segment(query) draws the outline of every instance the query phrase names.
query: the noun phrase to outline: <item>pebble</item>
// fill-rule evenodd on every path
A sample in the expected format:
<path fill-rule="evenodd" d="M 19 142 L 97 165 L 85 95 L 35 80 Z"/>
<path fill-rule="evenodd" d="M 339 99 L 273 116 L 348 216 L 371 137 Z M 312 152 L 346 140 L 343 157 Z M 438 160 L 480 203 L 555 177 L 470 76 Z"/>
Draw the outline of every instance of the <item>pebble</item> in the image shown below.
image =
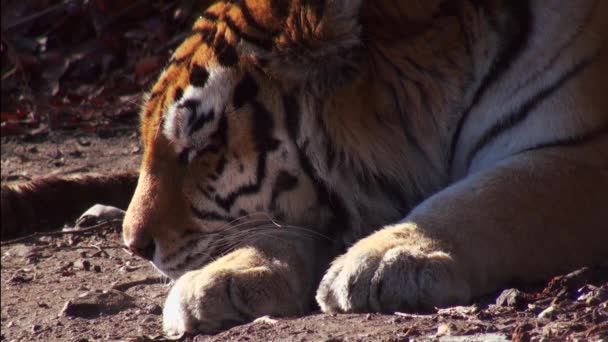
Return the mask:
<path fill-rule="evenodd" d="M 125 211 L 121 209 L 115 207 L 98 204 L 91 207 L 83 213 L 77 221 L 83 220 L 87 216 L 96 218 L 98 220 L 104 220 L 121 219 L 125 216 Z"/>
<path fill-rule="evenodd" d="M 437 328 L 436 336 L 448 336 L 452 335 L 453 327 L 449 324 L 442 323 Z"/>
<path fill-rule="evenodd" d="M 157 304 L 148 304 L 145 308 L 146 313 L 154 315 L 161 315 L 162 313 L 162 308 Z"/>
<path fill-rule="evenodd" d="M 496 300 L 496 305 L 506 307 L 516 307 L 514 308 L 522 307 L 526 302 L 524 295 L 521 291 L 511 288 L 513 289 L 506 289 L 500 294 Z"/>
<path fill-rule="evenodd" d="M 86 259 L 82 259 L 77 261 L 73 264 L 74 269 L 81 270 L 89 271 L 91 267 L 91 263 L 87 260 Z"/>

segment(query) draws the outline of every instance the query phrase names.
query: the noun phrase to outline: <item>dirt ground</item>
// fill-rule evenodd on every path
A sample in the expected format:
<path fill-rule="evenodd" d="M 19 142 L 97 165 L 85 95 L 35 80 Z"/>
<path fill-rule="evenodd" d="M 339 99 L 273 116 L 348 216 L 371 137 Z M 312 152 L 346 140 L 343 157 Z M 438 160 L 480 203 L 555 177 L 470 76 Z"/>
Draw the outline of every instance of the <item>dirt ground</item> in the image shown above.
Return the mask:
<path fill-rule="evenodd" d="M 117 227 L 78 232 L 36 236 L 17 243 L 2 240 L 1 255 L 1 341 L 106 341 L 110 340 L 153 341 L 166 340 L 161 331 L 162 307 L 169 286 L 168 281 L 161 278 L 148 263 L 124 251 Z M 183 341 L 355 341 L 381 340 L 385 341 L 418 340 L 471 341 L 538 340 L 599 340 L 608 338 L 608 265 L 583 269 L 536 286 L 510 290 L 479 299 L 471 306 L 438 310 L 432 314 L 421 315 L 408 313 L 382 314 L 342 314 L 338 315 L 314 314 L 301 318 L 265 318 L 214 335 L 182 336 Z M 64 175 L 81 172 L 104 172 L 136 169 L 141 155 L 141 148 L 135 126 L 117 130 L 103 136 L 72 133 L 53 133 L 38 141 L 25 137 L 2 137 L 2 184 L 22 181 L 49 174 Z"/>

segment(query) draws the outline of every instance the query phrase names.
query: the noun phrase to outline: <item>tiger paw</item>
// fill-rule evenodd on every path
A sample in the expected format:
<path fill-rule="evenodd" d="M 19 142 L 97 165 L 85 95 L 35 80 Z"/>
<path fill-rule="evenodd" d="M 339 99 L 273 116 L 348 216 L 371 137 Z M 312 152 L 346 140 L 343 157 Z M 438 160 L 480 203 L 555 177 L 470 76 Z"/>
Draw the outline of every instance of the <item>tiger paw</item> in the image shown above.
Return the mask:
<path fill-rule="evenodd" d="M 189 272 L 180 277 L 170 291 L 165 303 L 163 314 L 163 330 L 168 335 L 180 335 L 186 333 L 207 333 L 220 331 L 236 325 L 244 323 L 265 315 L 278 316 L 292 316 L 302 313 L 303 301 L 292 293 L 292 287 L 284 277 L 286 272 L 274 268 L 270 265 L 253 266 L 247 265 L 229 264 L 225 266 L 220 259 L 202 269 Z"/>
<path fill-rule="evenodd" d="M 427 251 L 418 244 L 411 243 L 420 239 L 403 231 L 398 227 L 383 230 L 359 241 L 345 254 L 336 259 L 324 276 L 318 289 L 316 297 L 318 304 L 324 312 L 393 312 L 401 310 L 429 310 L 435 307 L 464 303 L 470 299 L 470 289 L 456 263 L 449 254 L 438 251 Z"/>

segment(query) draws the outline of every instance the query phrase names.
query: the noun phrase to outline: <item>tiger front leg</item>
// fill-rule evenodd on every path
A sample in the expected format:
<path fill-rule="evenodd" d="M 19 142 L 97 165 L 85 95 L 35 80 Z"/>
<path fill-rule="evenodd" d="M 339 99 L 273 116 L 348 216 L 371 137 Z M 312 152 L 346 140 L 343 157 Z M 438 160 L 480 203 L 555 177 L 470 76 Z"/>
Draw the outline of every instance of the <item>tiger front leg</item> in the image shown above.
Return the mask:
<path fill-rule="evenodd" d="M 313 285 L 303 262 L 290 244 L 283 241 L 274 241 L 261 246 L 244 247 L 224 256 L 201 269 L 188 272 L 178 279 L 167 297 L 163 312 L 163 330 L 170 335 L 199 332 L 216 332 L 266 315 L 277 316 L 293 316 L 305 313 L 311 304 Z"/>
<path fill-rule="evenodd" d="M 608 192 L 608 172 L 605 151 L 606 144 L 589 145 L 584 148 L 561 151 L 536 151 L 519 155 L 503 162 L 492 169 L 479 172 L 443 190 L 421 204 L 401 223 L 381 230 L 359 241 L 333 263 L 321 281 L 316 298 L 323 312 L 354 312 L 416 310 L 466 303 L 470 299 L 499 289 L 515 279 L 532 283 L 581 266 L 602 262 L 608 258 L 608 231 L 606 227 L 608 212 L 605 205 Z"/>

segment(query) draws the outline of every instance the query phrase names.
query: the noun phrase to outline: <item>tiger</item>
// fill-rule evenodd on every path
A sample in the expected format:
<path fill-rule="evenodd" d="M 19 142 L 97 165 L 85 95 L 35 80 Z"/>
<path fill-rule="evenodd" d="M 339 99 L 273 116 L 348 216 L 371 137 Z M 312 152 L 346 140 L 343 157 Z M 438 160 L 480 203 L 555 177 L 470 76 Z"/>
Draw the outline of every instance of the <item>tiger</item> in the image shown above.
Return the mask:
<path fill-rule="evenodd" d="M 151 262 L 161 273 L 174 280 L 163 309 L 163 330 L 168 334 L 216 332 L 267 315 L 283 317 L 300 316 L 318 309 L 327 313 L 418 311 L 464 304 L 517 282 L 531 283 L 583 266 L 608 261 L 608 95 L 608 2 L 600 0 L 243 0 L 215 2 L 195 21 L 191 33 L 176 50 L 146 98 L 141 114 L 141 138 L 145 149 L 138 177 L 114 182 L 105 192 L 135 188 L 123 224 L 123 241 L 131 252 Z M 3 190 L 3 199 L 14 202 L 57 180 Z M 81 187 L 100 181 L 95 177 L 77 181 Z"/>

